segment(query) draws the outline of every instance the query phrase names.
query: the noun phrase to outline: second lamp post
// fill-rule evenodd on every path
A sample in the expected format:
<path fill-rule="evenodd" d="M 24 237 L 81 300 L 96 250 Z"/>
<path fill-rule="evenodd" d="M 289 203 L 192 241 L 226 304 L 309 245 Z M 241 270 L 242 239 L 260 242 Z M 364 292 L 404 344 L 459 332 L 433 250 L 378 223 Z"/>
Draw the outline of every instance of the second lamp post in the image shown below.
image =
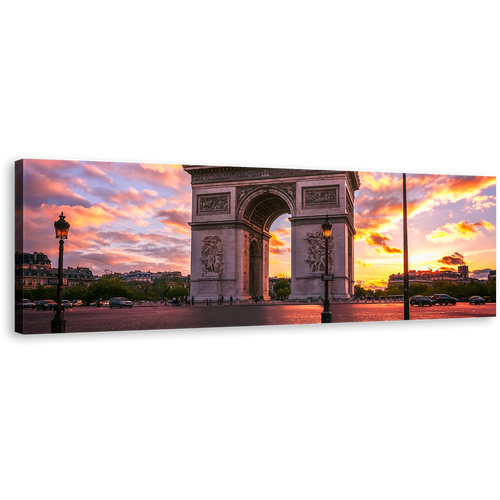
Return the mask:
<path fill-rule="evenodd" d="M 333 281 L 333 274 L 329 274 L 329 239 L 331 235 L 332 225 L 328 220 L 328 214 L 325 221 L 322 225 L 322 232 L 325 239 L 325 273 L 322 277 L 325 283 L 324 311 L 321 314 L 321 323 L 332 323 L 332 315 L 330 312 L 329 289 L 329 281 Z"/>

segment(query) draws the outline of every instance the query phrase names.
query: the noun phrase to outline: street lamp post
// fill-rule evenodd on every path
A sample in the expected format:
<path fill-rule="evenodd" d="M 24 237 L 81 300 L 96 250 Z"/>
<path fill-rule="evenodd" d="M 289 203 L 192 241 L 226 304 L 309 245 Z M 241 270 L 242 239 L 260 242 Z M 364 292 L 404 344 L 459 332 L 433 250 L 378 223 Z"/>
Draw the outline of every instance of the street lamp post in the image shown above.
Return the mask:
<path fill-rule="evenodd" d="M 56 238 L 59 238 L 59 251 L 58 272 L 57 295 L 57 304 L 54 310 L 54 316 L 51 322 L 51 333 L 65 333 L 66 325 L 66 320 L 64 317 L 64 312 L 62 304 L 62 293 L 63 271 L 63 261 L 64 239 L 67 239 L 70 225 L 65 219 L 64 213 L 61 213 L 59 220 L 55 221 L 54 225 L 56 233 Z"/>
<path fill-rule="evenodd" d="M 322 225 L 322 232 L 325 239 L 325 273 L 323 277 L 325 284 L 324 310 L 321 314 L 321 323 L 332 323 L 332 315 L 330 312 L 329 289 L 329 281 L 333 281 L 333 275 L 329 275 L 329 239 L 331 235 L 332 226 L 328 219 L 328 214 L 325 221 Z"/>

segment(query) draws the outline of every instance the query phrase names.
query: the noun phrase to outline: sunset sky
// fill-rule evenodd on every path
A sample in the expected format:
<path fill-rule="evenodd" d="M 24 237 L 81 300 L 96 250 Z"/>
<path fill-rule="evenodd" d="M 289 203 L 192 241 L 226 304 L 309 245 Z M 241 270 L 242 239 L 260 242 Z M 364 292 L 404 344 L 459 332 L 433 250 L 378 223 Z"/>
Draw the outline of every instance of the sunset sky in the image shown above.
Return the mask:
<path fill-rule="evenodd" d="M 97 276 L 107 269 L 117 272 L 137 270 L 157 272 L 179 270 L 186 275 L 190 272 L 190 241 L 191 199 L 190 177 L 180 165 L 45 160 L 24 160 L 24 252 L 45 252 L 56 267 L 58 250 L 53 224 L 62 210 L 71 226 L 69 236 L 66 241 L 64 266 L 89 266 Z M 494 177 L 407 174 L 409 245 L 410 269 L 456 269 L 462 255 L 474 277 L 483 278 L 496 266 L 496 185 Z M 355 211 L 355 280 L 366 287 L 384 287 L 389 274 L 402 272 L 402 174 L 359 172 L 362 187 L 356 192 Z M 290 275 L 290 224 L 286 215 L 276 220 L 271 229 L 270 275 Z"/>

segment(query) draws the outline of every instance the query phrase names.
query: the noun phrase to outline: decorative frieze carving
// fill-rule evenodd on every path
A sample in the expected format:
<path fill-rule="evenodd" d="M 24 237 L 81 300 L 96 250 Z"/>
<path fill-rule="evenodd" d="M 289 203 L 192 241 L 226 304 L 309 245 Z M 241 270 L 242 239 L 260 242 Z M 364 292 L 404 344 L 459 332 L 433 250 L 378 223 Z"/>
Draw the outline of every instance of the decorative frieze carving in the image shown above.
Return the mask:
<path fill-rule="evenodd" d="M 192 177 L 192 184 L 240 180 L 246 180 L 266 178 L 285 178 L 289 177 L 328 174 L 332 174 L 332 171 L 324 170 L 290 169 L 253 168 L 238 167 L 237 169 L 220 169 L 196 171 L 189 172 Z"/>
<path fill-rule="evenodd" d="M 308 242 L 307 259 L 305 259 L 309 266 L 310 270 L 314 273 L 325 272 L 325 255 L 326 251 L 325 244 L 325 240 L 320 229 L 317 232 L 307 233 L 306 241 Z M 333 256 L 332 258 L 333 242 L 331 238 L 329 245 L 328 263 L 330 273 L 333 269 Z"/>
<path fill-rule="evenodd" d="M 197 200 L 197 213 L 201 214 L 218 212 L 221 213 L 230 213 L 230 193 L 222 193 L 215 195 L 198 195 Z"/>
<path fill-rule="evenodd" d="M 302 205 L 305 209 L 309 208 L 326 207 L 339 207 L 339 190 L 338 185 L 333 185 L 335 186 L 307 187 L 303 188 L 302 195 Z"/>
<path fill-rule="evenodd" d="M 202 272 L 202 276 L 206 277 L 215 276 L 220 276 L 223 272 L 224 268 L 223 251 L 223 247 L 221 239 L 219 236 L 211 236 L 209 235 L 203 239 L 203 245 L 201 250 Z"/>

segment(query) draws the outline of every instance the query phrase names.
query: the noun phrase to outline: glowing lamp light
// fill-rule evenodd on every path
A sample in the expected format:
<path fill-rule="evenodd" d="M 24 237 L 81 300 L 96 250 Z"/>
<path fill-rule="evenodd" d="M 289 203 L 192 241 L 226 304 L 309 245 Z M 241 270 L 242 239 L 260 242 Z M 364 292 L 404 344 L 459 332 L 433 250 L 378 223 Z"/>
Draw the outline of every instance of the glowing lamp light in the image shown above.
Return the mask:
<path fill-rule="evenodd" d="M 323 237 L 327 239 L 331 236 L 332 225 L 328 220 L 328 216 L 327 214 L 325 222 L 323 223 L 321 227 L 322 227 Z"/>
<path fill-rule="evenodd" d="M 55 221 L 54 224 L 56 234 L 56 238 L 60 239 L 60 240 L 69 238 L 68 237 L 68 233 L 70 226 L 70 225 L 66 220 L 65 222 L 65 217 L 63 213 L 61 213 L 59 220 Z"/>

